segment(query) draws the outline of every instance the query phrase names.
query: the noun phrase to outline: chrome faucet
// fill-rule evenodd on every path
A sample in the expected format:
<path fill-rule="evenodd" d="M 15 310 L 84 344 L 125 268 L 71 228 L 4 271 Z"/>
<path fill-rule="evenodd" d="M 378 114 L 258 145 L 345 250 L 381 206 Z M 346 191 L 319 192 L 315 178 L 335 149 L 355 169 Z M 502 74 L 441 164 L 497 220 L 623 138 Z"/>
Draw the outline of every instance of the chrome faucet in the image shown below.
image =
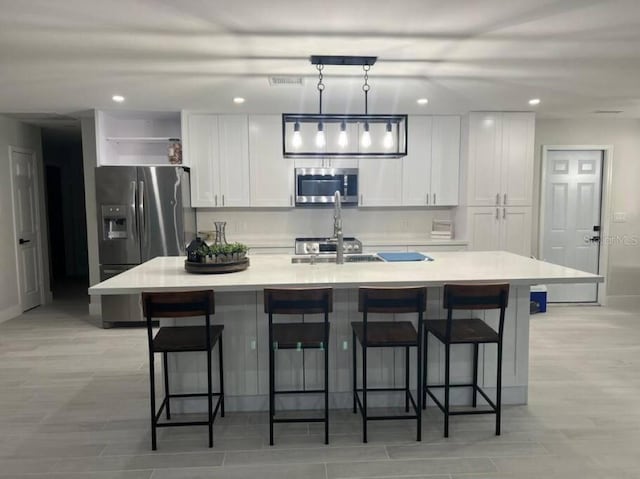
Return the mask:
<path fill-rule="evenodd" d="M 337 189 L 334 195 L 334 225 L 333 238 L 336 242 L 336 264 L 344 264 L 344 246 L 342 226 L 341 207 L 341 197 L 340 193 Z"/>

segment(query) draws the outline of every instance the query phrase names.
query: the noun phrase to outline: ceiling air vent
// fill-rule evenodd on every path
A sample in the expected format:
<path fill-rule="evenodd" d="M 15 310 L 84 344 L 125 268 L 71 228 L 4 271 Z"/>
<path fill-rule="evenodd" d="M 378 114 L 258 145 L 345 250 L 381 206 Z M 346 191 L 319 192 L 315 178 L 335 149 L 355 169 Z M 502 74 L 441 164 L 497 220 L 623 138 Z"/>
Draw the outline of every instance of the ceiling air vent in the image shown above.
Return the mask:
<path fill-rule="evenodd" d="M 298 76 L 269 76 L 269 82 L 270 86 L 274 87 L 285 86 L 303 86 L 303 78 Z"/>
<path fill-rule="evenodd" d="M 596 110 L 592 113 L 597 114 L 619 114 L 623 112 L 623 110 Z"/>

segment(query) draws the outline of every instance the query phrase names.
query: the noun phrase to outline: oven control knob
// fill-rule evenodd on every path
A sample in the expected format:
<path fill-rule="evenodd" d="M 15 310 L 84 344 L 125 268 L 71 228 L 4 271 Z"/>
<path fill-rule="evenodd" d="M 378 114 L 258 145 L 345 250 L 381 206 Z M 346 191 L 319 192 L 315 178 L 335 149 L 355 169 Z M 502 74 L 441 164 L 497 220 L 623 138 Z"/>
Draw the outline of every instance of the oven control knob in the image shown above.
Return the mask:
<path fill-rule="evenodd" d="M 345 249 L 348 251 L 351 251 L 353 249 L 353 245 L 349 244 L 345 245 Z"/>
<path fill-rule="evenodd" d="M 358 244 L 354 244 L 353 246 L 353 250 L 355 250 L 356 251 L 360 249 Z"/>

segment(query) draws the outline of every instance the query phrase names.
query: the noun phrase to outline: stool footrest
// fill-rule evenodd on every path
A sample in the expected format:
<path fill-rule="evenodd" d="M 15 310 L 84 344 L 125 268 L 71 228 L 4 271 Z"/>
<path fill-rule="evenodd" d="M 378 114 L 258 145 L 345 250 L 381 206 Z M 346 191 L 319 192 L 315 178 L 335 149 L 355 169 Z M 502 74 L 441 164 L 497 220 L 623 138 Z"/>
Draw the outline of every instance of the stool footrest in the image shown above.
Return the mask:
<path fill-rule="evenodd" d="M 466 411 L 449 411 L 449 415 L 461 415 L 484 414 L 495 414 L 497 411 L 497 407 L 493 401 L 488 396 L 482 388 L 473 384 L 452 384 L 448 386 L 451 388 L 470 387 L 475 389 L 486 401 L 491 409 L 489 410 L 480 410 L 474 409 Z M 442 412 L 446 412 L 444 406 L 440 401 L 430 390 L 434 388 L 444 388 L 446 385 L 426 385 L 425 390 Z"/>
<path fill-rule="evenodd" d="M 287 390 L 275 391 L 272 393 L 277 394 L 316 394 L 323 393 L 326 391 L 322 389 L 316 389 L 318 390 L 313 389 L 315 390 Z"/>
<path fill-rule="evenodd" d="M 325 422 L 326 418 L 322 417 L 304 418 L 277 418 L 275 417 L 271 420 L 275 423 L 289 423 L 312 422 Z"/>
<path fill-rule="evenodd" d="M 363 388 L 357 388 L 354 393 L 357 404 L 363 418 L 374 420 L 382 420 L 405 419 L 416 419 L 421 412 L 411 392 L 403 388 L 381 388 L 371 389 L 367 388 L 367 392 L 401 391 L 406 392 L 416 414 L 414 415 L 402 415 L 380 416 L 370 416 L 366 415 L 360 398 L 358 392 L 362 392 Z"/>
<path fill-rule="evenodd" d="M 193 425 L 207 425 L 214 422 L 223 399 L 223 393 L 212 393 L 212 396 L 218 396 L 218 399 L 215 404 L 215 407 L 212 412 L 212 416 L 209 421 L 198 421 L 170 422 L 160 423 L 158 422 L 167 403 L 167 396 L 162 401 L 160 407 L 159 407 L 155 416 L 155 426 L 158 427 L 195 426 Z M 198 393 L 194 394 L 182 394 L 174 396 L 170 395 L 169 398 L 176 397 L 207 397 L 208 393 Z"/>

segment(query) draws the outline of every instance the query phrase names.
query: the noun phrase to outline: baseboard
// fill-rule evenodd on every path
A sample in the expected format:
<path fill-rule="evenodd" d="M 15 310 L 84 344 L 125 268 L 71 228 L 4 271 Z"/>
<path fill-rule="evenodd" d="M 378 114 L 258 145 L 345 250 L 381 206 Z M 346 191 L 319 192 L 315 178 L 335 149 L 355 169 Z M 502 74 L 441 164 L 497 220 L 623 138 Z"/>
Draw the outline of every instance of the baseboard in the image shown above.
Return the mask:
<path fill-rule="evenodd" d="M 22 314 L 22 310 L 19 304 L 10 307 L 3 310 L 0 310 L 0 323 L 1 323 L 10 319 L 12 319 Z"/>
<path fill-rule="evenodd" d="M 640 296 L 636 295 L 616 295 L 612 296 L 607 296 L 605 303 L 607 307 L 628 310 L 628 309 L 636 311 L 640 306 Z"/>
<path fill-rule="evenodd" d="M 269 411 L 268 395 L 256 395 L 254 396 L 225 396 L 225 410 L 246 412 L 257 411 Z M 321 409 L 323 406 L 321 393 L 316 395 L 295 395 L 278 396 L 276 400 L 278 409 L 289 410 L 306 410 Z M 503 387 L 502 394 L 502 405 L 523 405 L 527 403 L 527 394 L 528 388 L 524 386 Z M 391 407 L 403 403 L 402 392 L 394 395 L 387 393 L 370 393 L 367 400 L 370 407 Z M 183 413 L 191 413 L 206 412 L 206 402 L 202 399 L 172 400 L 172 411 Z M 330 409 L 348 409 L 352 407 L 352 395 L 349 391 L 339 393 L 330 393 Z M 451 399 L 451 405 L 463 405 L 470 404 L 470 395 L 460 390 L 452 390 Z M 495 397 L 495 388 L 484 388 L 491 399 Z M 427 407 L 435 407 L 434 403 L 428 398 Z"/>

